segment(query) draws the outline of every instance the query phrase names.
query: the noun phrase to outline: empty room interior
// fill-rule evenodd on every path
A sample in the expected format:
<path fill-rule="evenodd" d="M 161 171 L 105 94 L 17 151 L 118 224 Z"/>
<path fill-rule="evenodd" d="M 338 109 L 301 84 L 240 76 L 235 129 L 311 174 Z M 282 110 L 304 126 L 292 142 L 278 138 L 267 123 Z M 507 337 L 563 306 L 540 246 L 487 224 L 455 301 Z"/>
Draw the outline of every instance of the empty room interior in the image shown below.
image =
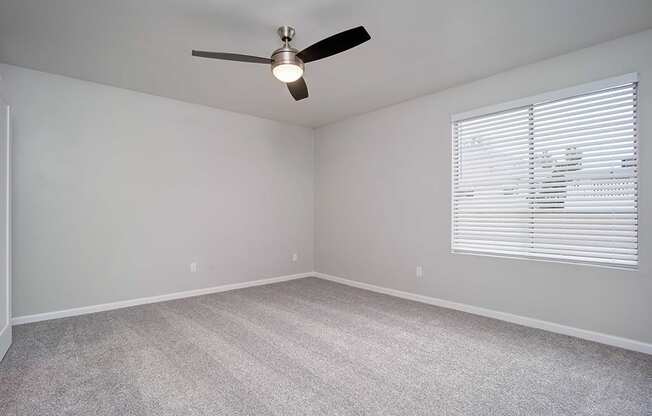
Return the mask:
<path fill-rule="evenodd" d="M 652 142 L 652 0 L 360 0 L 252 1 L 230 0 L 0 0 L 0 415 L 155 415 L 541 415 L 652 416 Z"/>

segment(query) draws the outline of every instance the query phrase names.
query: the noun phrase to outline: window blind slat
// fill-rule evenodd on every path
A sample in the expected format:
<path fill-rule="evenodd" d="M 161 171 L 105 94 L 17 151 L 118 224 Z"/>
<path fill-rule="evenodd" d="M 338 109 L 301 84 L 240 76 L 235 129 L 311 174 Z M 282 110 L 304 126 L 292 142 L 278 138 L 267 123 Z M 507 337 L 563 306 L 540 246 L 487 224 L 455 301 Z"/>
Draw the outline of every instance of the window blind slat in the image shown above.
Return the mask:
<path fill-rule="evenodd" d="M 604 224 L 576 224 L 572 225 L 566 224 L 557 224 L 553 223 L 545 224 L 537 223 L 537 225 L 528 221 L 518 222 L 499 222 L 483 223 L 465 222 L 461 221 L 454 227 L 459 230 L 484 230 L 500 229 L 503 227 L 518 229 L 530 229 L 538 225 L 544 229 L 553 231 L 558 230 L 562 231 L 567 229 L 572 230 L 604 230 Z M 627 224 L 623 225 L 614 224 L 606 228 L 609 230 L 632 231 L 636 231 L 636 226 Z"/>
<path fill-rule="evenodd" d="M 462 252 L 544 259 L 635 268 L 638 264 L 638 191 L 637 86 L 635 82 L 590 93 L 527 106 L 453 122 L 452 175 L 452 250 Z"/>
<path fill-rule="evenodd" d="M 522 169 L 528 167 L 532 162 L 537 166 L 547 166 L 551 163 L 549 160 L 537 159 L 521 159 L 519 160 L 513 160 L 509 162 L 500 162 L 499 164 L 479 166 L 475 164 L 470 164 L 469 167 L 465 167 L 464 172 L 469 173 L 481 172 L 488 173 L 494 172 L 513 171 L 517 169 Z M 593 162 L 612 161 L 620 161 L 635 157 L 636 152 L 633 148 L 626 149 L 613 149 L 608 152 L 593 153 L 583 158 L 586 164 Z M 454 171 L 461 174 L 460 169 L 455 169 Z"/>
<path fill-rule="evenodd" d="M 616 87 L 611 89 L 585 94 L 570 98 L 568 98 L 552 101 L 548 103 L 541 103 L 537 104 L 538 109 L 542 110 L 546 110 L 563 107 L 570 105 L 586 105 L 615 95 L 634 90 L 635 82 L 621 87 Z"/>
<path fill-rule="evenodd" d="M 631 105 L 632 92 L 628 92 L 625 94 L 616 96 L 606 100 L 595 100 L 592 105 L 588 106 L 580 105 L 575 105 L 562 108 L 547 110 L 543 110 L 539 109 L 538 115 L 539 115 L 538 121 L 546 120 L 552 117 L 557 117 L 557 115 L 561 114 L 570 116 L 587 111 L 598 111 L 622 105 Z"/>
<path fill-rule="evenodd" d="M 522 238 L 513 237 L 500 240 L 486 240 L 475 238 L 471 238 L 478 244 L 499 245 L 505 243 L 524 243 L 531 247 L 536 241 L 536 244 L 546 244 L 560 246 L 579 244 L 577 241 L 569 240 L 554 240 L 539 238 L 535 240 L 524 235 Z M 600 247 L 609 249 L 614 248 L 622 249 L 629 253 L 638 252 L 636 245 L 632 243 L 622 242 L 618 242 L 606 243 L 602 241 L 596 241 L 585 247 Z M 455 240 L 455 243 L 468 240 L 468 238 L 462 238 Z"/>
<path fill-rule="evenodd" d="M 543 257 L 544 256 L 554 255 L 554 258 L 561 258 L 557 256 L 562 254 L 565 258 L 576 257 L 581 257 L 586 260 L 598 260 L 602 261 L 615 260 L 619 260 L 636 261 L 637 257 L 636 255 L 626 254 L 608 254 L 602 253 L 602 255 L 591 255 L 588 253 L 581 251 L 564 250 L 544 249 L 529 248 L 528 251 L 529 255 L 535 254 Z M 511 246 L 513 247 L 497 246 L 492 248 L 495 250 L 510 250 L 514 252 L 522 250 L 523 246 Z M 485 246 L 467 245 L 461 245 L 461 249 L 477 250 L 479 248 L 486 248 Z"/>
<path fill-rule="evenodd" d="M 601 187 L 595 191 L 573 190 L 570 191 L 563 188 L 550 188 L 538 194 L 533 194 L 527 190 L 516 192 L 512 191 L 508 194 L 504 191 L 476 191 L 473 195 L 473 200 L 492 200 L 498 196 L 507 199 L 515 199 L 524 197 L 535 198 L 543 198 L 564 196 L 567 195 L 575 197 L 590 196 L 605 196 L 627 194 L 636 194 L 636 186 L 633 184 L 615 184 L 617 185 Z M 470 199 L 468 195 L 462 194 L 453 194 L 454 201 Z"/>
<path fill-rule="evenodd" d="M 610 258 L 595 258 L 579 256 L 546 254 L 541 253 L 529 252 L 526 254 L 520 250 L 509 251 L 507 250 L 497 250 L 489 248 L 484 248 L 480 250 L 472 248 L 460 247 L 458 251 L 463 252 L 467 251 L 472 252 L 478 252 L 490 254 L 496 254 L 511 257 L 531 258 L 552 259 L 567 262 L 571 262 L 593 264 L 599 264 L 616 265 L 631 268 L 635 268 L 638 264 L 638 260 L 625 260 Z"/>

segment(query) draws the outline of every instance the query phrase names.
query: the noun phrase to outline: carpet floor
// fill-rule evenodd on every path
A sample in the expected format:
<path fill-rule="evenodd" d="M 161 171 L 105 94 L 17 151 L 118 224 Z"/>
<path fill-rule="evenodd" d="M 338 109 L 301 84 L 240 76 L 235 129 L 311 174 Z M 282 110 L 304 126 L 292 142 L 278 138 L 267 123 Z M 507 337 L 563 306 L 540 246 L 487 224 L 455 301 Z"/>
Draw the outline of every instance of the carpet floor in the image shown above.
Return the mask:
<path fill-rule="evenodd" d="M 0 364 L 0 415 L 458 415 L 652 415 L 652 356 L 459 312 L 382 295 L 314 278 L 306 279 L 15 327 L 14 344 Z"/>

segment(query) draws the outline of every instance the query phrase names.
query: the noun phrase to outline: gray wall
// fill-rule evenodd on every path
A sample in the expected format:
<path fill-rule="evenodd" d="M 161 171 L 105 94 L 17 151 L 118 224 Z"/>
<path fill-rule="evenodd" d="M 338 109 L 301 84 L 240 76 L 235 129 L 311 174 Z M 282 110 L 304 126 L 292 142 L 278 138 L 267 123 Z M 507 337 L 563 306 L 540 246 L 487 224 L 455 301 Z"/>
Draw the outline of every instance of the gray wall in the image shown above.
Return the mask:
<path fill-rule="evenodd" d="M 313 271 L 313 130 L 305 128 L 0 64 L 1 86 L 14 111 L 14 316 L 25 315 L 304 272 Z M 189 262 L 198 261 L 198 273 L 190 273 Z M 299 253 L 299 262 L 290 261 L 294 251 Z"/>
<path fill-rule="evenodd" d="M 315 243 L 317 271 L 363 282 L 530 317 L 652 343 L 652 229 L 650 188 L 652 179 L 652 30 L 639 34 L 510 71 L 482 80 L 320 128 L 316 133 Z M 635 272 L 576 265 L 450 254 L 450 189 L 451 155 L 450 118 L 451 114 L 634 71 L 640 73 L 640 270 Z M 415 265 L 424 265 L 425 277 L 415 278 Z"/>

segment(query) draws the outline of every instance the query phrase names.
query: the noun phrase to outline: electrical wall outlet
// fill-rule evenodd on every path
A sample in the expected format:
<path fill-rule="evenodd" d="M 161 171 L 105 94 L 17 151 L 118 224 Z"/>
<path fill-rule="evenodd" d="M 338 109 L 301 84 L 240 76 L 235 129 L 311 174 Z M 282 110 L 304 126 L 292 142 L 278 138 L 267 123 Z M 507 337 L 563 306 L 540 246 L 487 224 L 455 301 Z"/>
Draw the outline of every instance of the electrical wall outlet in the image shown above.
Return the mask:
<path fill-rule="evenodd" d="M 191 262 L 190 265 L 190 272 L 192 273 L 196 273 L 198 269 L 198 263 L 196 262 Z"/>
<path fill-rule="evenodd" d="M 423 267 L 419 265 L 420 266 L 416 266 L 416 277 L 421 278 L 419 277 L 423 277 L 424 273 L 423 271 Z"/>
<path fill-rule="evenodd" d="M 292 256 L 292 262 L 297 262 L 298 260 L 298 253 L 293 253 Z"/>

